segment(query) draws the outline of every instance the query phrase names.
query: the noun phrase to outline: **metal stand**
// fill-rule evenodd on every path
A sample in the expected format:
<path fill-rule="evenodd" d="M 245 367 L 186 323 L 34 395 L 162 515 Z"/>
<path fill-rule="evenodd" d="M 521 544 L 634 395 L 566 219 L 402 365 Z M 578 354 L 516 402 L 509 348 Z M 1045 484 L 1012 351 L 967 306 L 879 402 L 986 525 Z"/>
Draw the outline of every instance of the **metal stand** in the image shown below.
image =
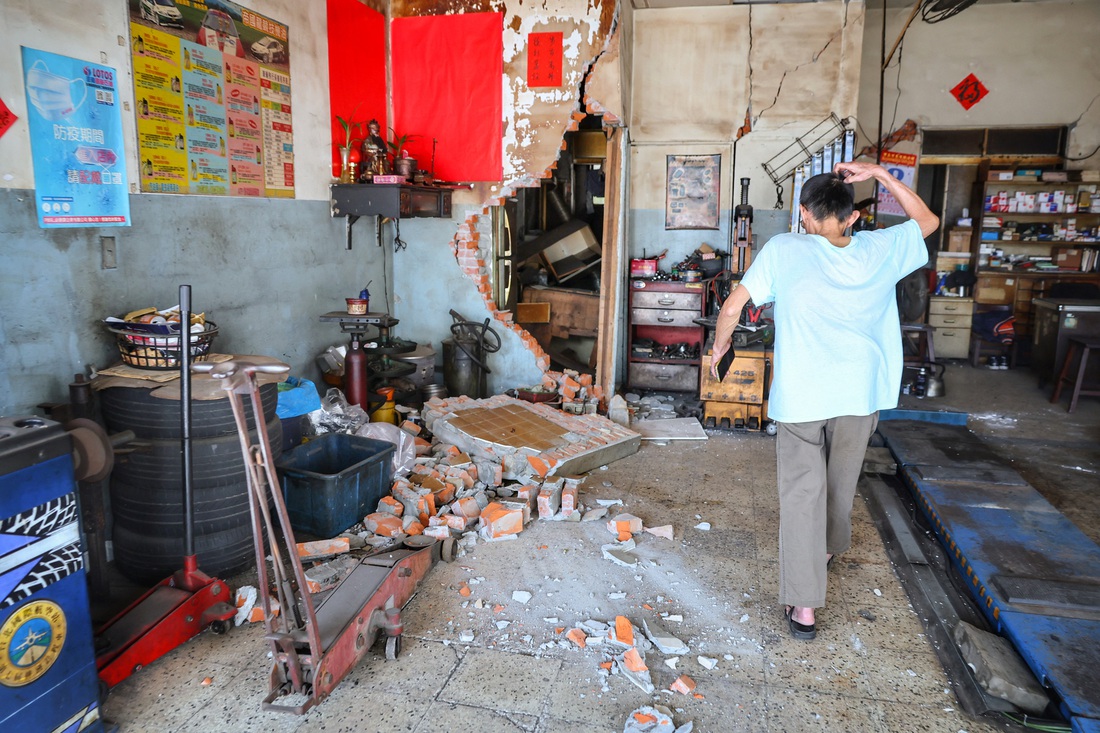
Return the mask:
<path fill-rule="evenodd" d="M 409 539 L 405 548 L 365 558 L 317 605 L 308 591 L 304 568 L 298 555 L 293 529 L 272 463 L 268 435 L 262 419 L 263 411 L 255 373 L 284 373 L 289 367 L 229 361 L 218 364 L 199 364 L 194 368 L 225 380 L 246 465 L 257 564 L 260 607 L 264 610 L 265 640 L 269 643 L 273 658 L 269 693 L 262 704 L 265 710 L 302 714 L 326 698 L 367 652 L 381 632 L 387 634 L 386 657 L 393 660 L 399 654 L 402 624 L 399 612 L 433 564 L 440 559 L 452 561 L 456 549 L 452 540 L 440 542 L 422 536 Z M 251 444 L 243 403 L 247 394 L 256 423 L 257 444 Z M 275 702 L 281 697 L 293 694 L 307 697 L 297 704 Z M 269 614 L 272 586 L 280 613 Z M 271 553 L 270 574 L 266 554 Z"/>
<path fill-rule="evenodd" d="M 353 315 L 337 311 L 326 313 L 320 317 L 321 322 L 334 322 L 339 324 L 341 331 L 360 341 L 369 362 L 368 374 L 363 375 L 363 383 L 368 384 L 368 394 L 370 390 L 368 375 L 372 373 L 380 385 L 387 385 L 389 379 L 405 376 L 414 372 L 415 366 L 406 362 L 392 360 L 392 356 L 412 352 L 417 348 L 417 343 L 397 338 L 391 334 L 391 329 L 400 322 L 386 313 L 369 313 L 361 315 Z M 349 382 L 355 377 L 345 372 L 344 386 L 346 395 Z M 372 329 L 378 332 L 373 338 L 367 338 Z"/>

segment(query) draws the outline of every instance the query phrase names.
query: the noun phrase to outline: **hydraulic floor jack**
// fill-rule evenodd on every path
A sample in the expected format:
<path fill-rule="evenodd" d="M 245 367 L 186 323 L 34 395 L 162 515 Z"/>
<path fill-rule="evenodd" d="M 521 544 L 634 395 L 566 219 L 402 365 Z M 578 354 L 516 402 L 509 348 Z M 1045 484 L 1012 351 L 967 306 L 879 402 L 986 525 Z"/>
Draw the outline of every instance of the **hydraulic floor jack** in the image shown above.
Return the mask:
<path fill-rule="evenodd" d="M 270 644 L 273 660 L 269 690 L 262 709 L 301 714 L 326 698 L 368 651 L 380 635 L 386 634 L 386 658 L 397 658 L 403 629 L 400 611 L 437 560 L 453 561 L 456 549 L 453 540 L 438 541 L 422 536 L 410 537 L 403 548 L 364 558 L 325 598 L 316 604 L 308 591 L 305 574 L 273 465 L 255 373 L 284 373 L 289 367 L 229 361 L 217 364 L 196 364 L 194 368 L 224 380 L 236 422 L 248 475 L 249 499 L 253 526 L 259 589 L 259 606 L 266 611 L 271 608 L 271 587 L 275 590 L 278 614 L 265 613 L 265 640 Z M 243 397 L 247 396 L 256 419 L 256 444 L 250 443 Z M 276 701 L 294 694 L 297 704 Z M 270 579 L 265 553 L 272 555 Z"/>

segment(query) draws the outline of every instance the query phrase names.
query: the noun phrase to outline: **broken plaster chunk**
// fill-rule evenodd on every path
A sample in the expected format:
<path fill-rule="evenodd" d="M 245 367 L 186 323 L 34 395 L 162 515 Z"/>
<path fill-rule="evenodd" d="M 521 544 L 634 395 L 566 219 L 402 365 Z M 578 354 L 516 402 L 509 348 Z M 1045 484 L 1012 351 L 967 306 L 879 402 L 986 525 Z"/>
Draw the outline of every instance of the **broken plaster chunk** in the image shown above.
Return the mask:
<path fill-rule="evenodd" d="M 702 656 L 698 656 L 697 660 L 700 665 L 709 670 L 714 669 L 718 663 L 718 659 Z"/>
<path fill-rule="evenodd" d="M 582 521 L 586 522 L 595 521 L 601 519 L 607 515 L 608 511 L 607 507 L 601 506 L 584 513 Z"/>
<path fill-rule="evenodd" d="M 608 600 L 621 600 L 626 598 L 626 592 L 612 592 L 608 594 Z"/>
<path fill-rule="evenodd" d="M 459 635 L 459 641 L 462 643 L 469 643 L 473 642 L 474 638 L 474 632 L 470 630 L 462 630 Z"/>
<path fill-rule="evenodd" d="M 711 528 L 711 524 L 708 522 L 700 522 L 699 524 L 695 525 L 695 529 L 703 531 L 709 531 Z"/>
<path fill-rule="evenodd" d="M 614 543 L 601 546 L 602 553 L 604 557 L 618 565 L 625 567 L 635 567 L 639 559 L 625 548 L 627 543 Z"/>
<path fill-rule="evenodd" d="M 665 664 L 671 669 L 675 670 L 679 661 L 680 657 L 671 657 L 664 660 Z"/>
<path fill-rule="evenodd" d="M 647 620 L 643 619 L 643 629 L 647 637 L 657 648 L 663 654 L 680 655 L 689 653 L 689 648 L 685 643 L 676 637 L 669 634 L 655 624 L 651 628 Z"/>
<path fill-rule="evenodd" d="M 639 671 L 632 671 L 622 657 L 616 657 L 614 669 L 629 681 L 647 694 L 652 695 L 655 690 L 650 671 L 646 668 Z"/>
<path fill-rule="evenodd" d="M 673 540 L 673 529 L 672 525 L 665 525 L 657 527 L 644 528 L 644 531 L 655 536 L 671 541 Z"/>
<path fill-rule="evenodd" d="M 532 596 L 530 592 L 519 590 L 512 592 L 512 599 L 525 605 L 531 600 Z"/>
<path fill-rule="evenodd" d="M 258 591 L 256 587 L 246 585 L 238 588 L 235 599 L 237 610 L 234 620 L 234 626 L 241 626 L 249 617 L 253 608 L 256 604 L 258 595 Z"/>

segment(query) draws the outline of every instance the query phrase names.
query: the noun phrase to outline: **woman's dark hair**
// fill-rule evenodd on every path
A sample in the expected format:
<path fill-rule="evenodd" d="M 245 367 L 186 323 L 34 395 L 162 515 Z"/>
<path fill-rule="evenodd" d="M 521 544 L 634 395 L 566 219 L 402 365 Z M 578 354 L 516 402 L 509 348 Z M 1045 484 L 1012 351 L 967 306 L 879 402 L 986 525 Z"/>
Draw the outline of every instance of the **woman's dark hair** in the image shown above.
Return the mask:
<path fill-rule="evenodd" d="M 803 184 L 799 203 L 807 208 L 813 217 L 820 221 L 832 217 L 845 222 L 854 210 L 854 189 L 852 185 L 844 182 L 842 175 L 834 173 L 824 173 L 812 177 Z"/>

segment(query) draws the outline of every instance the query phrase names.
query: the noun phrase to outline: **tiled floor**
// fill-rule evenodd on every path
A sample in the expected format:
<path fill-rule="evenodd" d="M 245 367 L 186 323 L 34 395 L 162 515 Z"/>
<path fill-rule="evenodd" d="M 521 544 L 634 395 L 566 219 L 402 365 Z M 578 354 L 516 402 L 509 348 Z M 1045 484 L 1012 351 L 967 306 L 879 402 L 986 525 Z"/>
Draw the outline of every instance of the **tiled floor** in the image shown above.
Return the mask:
<path fill-rule="evenodd" d="M 656 701 L 673 708 L 677 725 L 693 719 L 696 731 L 843 731 L 975 733 L 1004 728 L 964 715 L 885 555 L 882 544 L 860 498 L 855 502 L 853 547 L 831 570 L 826 608 L 819 612 L 819 636 L 813 643 L 796 641 L 786 632 L 776 599 L 778 514 L 772 438 L 759 434 L 717 436 L 704 443 L 644 444 L 638 454 L 591 473 L 582 488 L 582 502 L 616 498 L 649 526 L 672 523 L 674 542 L 643 534 L 638 539 L 639 566 L 625 569 L 601 557 L 600 546 L 611 538 L 603 523 L 535 522 L 514 541 L 484 544 L 452 565 L 436 565 L 404 612 L 406 642 L 400 659 L 390 662 L 374 652 L 361 662 L 328 700 L 300 718 L 259 710 L 267 688 L 268 663 L 259 626 L 241 627 L 222 637 L 206 633 L 118 685 L 107 702 L 106 714 L 126 731 L 523 731 L 534 733 L 620 731 L 633 708 Z M 1100 400 L 1083 400 L 1074 417 L 1047 403 L 1028 374 L 956 367 L 947 370 L 948 398 L 913 405 L 930 408 L 961 407 L 975 413 L 970 425 L 1040 488 L 1032 474 L 1060 484 L 1052 499 L 1095 539 L 1100 525 L 1097 499 L 1080 499 L 1100 468 L 1096 437 Z M 661 622 L 691 647 L 674 672 L 655 649 L 646 656 L 658 691 L 650 697 L 618 675 L 604 682 L 599 674 L 600 650 L 557 646 L 555 629 L 589 618 L 609 621 L 621 613 L 639 625 L 663 612 L 683 615 L 683 623 Z M 681 672 L 695 679 L 701 700 L 664 691 Z M 514 589 L 534 594 L 526 606 L 511 599 Z M 698 654 L 720 660 L 713 671 L 699 665 Z M 457 642 L 462 630 L 475 632 L 472 644 Z M 468 599 L 457 593 L 463 581 L 474 591 Z M 710 532 L 693 528 L 702 520 L 712 524 Z M 612 592 L 626 592 L 622 600 L 609 600 Z"/>

